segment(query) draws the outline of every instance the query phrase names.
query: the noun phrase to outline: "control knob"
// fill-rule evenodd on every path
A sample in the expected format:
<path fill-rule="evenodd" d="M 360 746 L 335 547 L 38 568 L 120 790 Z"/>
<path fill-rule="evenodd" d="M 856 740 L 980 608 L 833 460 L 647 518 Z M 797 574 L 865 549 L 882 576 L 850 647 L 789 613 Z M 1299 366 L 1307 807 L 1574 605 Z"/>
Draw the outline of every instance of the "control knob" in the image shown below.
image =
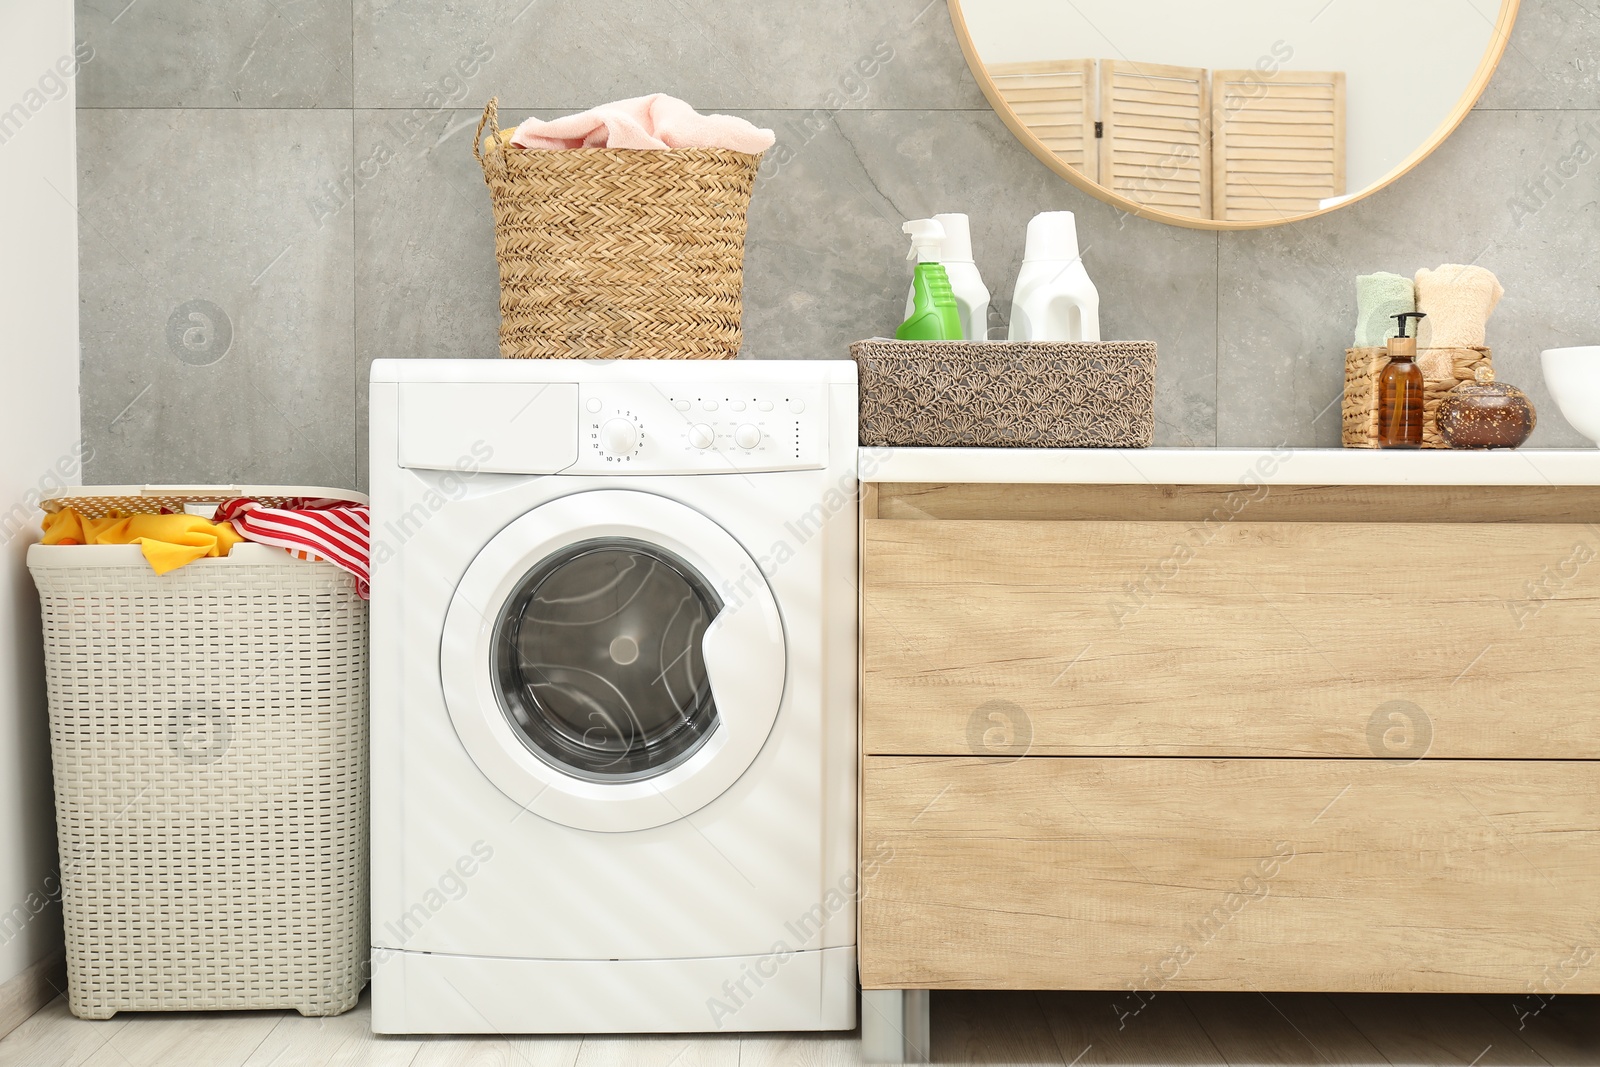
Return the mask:
<path fill-rule="evenodd" d="M 747 450 L 754 449 L 762 440 L 761 430 L 753 424 L 743 424 L 736 428 L 734 435 L 735 444 L 740 448 Z"/>
<path fill-rule="evenodd" d="M 699 423 L 691 426 L 688 431 L 688 440 L 691 446 L 698 449 L 708 449 L 712 447 L 715 441 L 715 434 L 713 428 L 707 424 Z"/>
<path fill-rule="evenodd" d="M 606 422 L 602 427 L 600 433 L 600 441 L 604 451 L 615 456 L 631 455 L 638 443 L 638 430 L 632 421 L 624 418 L 615 418 Z"/>

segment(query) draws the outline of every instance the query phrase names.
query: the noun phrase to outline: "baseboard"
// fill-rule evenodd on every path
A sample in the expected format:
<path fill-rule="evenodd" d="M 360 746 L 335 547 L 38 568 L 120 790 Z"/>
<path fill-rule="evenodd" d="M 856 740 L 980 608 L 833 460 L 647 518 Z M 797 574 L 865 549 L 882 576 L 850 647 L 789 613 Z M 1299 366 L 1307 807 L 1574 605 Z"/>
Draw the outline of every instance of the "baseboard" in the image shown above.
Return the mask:
<path fill-rule="evenodd" d="M 4 1037 L 66 989 L 66 980 L 64 951 L 58 948 L 52 954 L 32 965 L 16 976 L 0 985 L 0 1038 Z"/>

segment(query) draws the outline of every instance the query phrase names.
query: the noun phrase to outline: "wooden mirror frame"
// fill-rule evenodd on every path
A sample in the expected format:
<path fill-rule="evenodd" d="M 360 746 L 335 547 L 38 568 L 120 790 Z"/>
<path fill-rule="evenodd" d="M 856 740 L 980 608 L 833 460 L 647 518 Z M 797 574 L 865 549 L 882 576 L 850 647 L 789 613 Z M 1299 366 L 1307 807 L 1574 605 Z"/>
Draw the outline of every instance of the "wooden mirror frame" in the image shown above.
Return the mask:
<path fill-rule="evenodd" d="M 1137 217 L 1195 229 L 1217 231 L 1257 229 L 1319 217 L 1360 201 L 1399 179 L 1428 157 L 1456 130 L 1480 98 L 1504 55 L 1521 0 L 1502 0 L 1488 47 L 1465 93 L 1431 137 L 1379 181 L 1333 206 L 1276 219 L 1234 220 L 1202 219 L 1141 205 L 1110 190 L 1060 160 L 1018 116 L 1003 96 L 978 54 L 962 10 L 962 0 L 946 0 L 955 33 L 970 70 L 993 109 L 1023 145 L 1053 171 L 1092 196 Z"/>

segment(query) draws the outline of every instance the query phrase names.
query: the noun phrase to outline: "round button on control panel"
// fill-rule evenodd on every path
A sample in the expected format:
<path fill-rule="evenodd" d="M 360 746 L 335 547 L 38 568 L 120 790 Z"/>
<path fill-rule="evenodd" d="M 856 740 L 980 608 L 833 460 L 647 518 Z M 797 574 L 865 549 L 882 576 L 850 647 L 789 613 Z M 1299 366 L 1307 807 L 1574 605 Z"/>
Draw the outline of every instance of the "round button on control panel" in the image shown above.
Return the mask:
<path fill-rule="evenodd" d="M 715 441 L 715 433 L 711 426 L 702 423 L 691 426 L 688 432 L 688 440 L 691 446 L 698 449 L 710 449 Z"/>
<path fill-rule="evenodd" d="M 762 433 L 757 426 L 750 424 L 742 424 L 734 431 L 734 442 L 739 448 L 748 450 L 756 447 L 762 441 Z"/>
<path fill-rule="evenodd" d="M 630 419 L 614 418 L 605 423 L 600 429 L 600 442 L 604 451 L 615 456 L 629 455 L 634 451 L 638 443 L 638 429 Z"/>

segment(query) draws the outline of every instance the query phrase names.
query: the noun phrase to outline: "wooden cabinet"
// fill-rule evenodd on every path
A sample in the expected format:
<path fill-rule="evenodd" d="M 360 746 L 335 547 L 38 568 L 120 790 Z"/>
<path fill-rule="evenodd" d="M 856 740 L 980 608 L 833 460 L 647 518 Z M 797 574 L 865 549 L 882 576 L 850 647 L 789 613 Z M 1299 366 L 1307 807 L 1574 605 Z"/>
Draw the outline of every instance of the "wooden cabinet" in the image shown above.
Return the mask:
<path fill-rule="evenodd" d="M 1600 932 L 1600 538 L 1586 520 L 1600 513 L 1595 489 L 1274 489 L 879 485 L 864 498 L 862 855 L 873 859 L 859 911 L 862 983 L 867 989 L 946 988 L 1599 992 L 1600 968 L 1588 967 Z"/>

